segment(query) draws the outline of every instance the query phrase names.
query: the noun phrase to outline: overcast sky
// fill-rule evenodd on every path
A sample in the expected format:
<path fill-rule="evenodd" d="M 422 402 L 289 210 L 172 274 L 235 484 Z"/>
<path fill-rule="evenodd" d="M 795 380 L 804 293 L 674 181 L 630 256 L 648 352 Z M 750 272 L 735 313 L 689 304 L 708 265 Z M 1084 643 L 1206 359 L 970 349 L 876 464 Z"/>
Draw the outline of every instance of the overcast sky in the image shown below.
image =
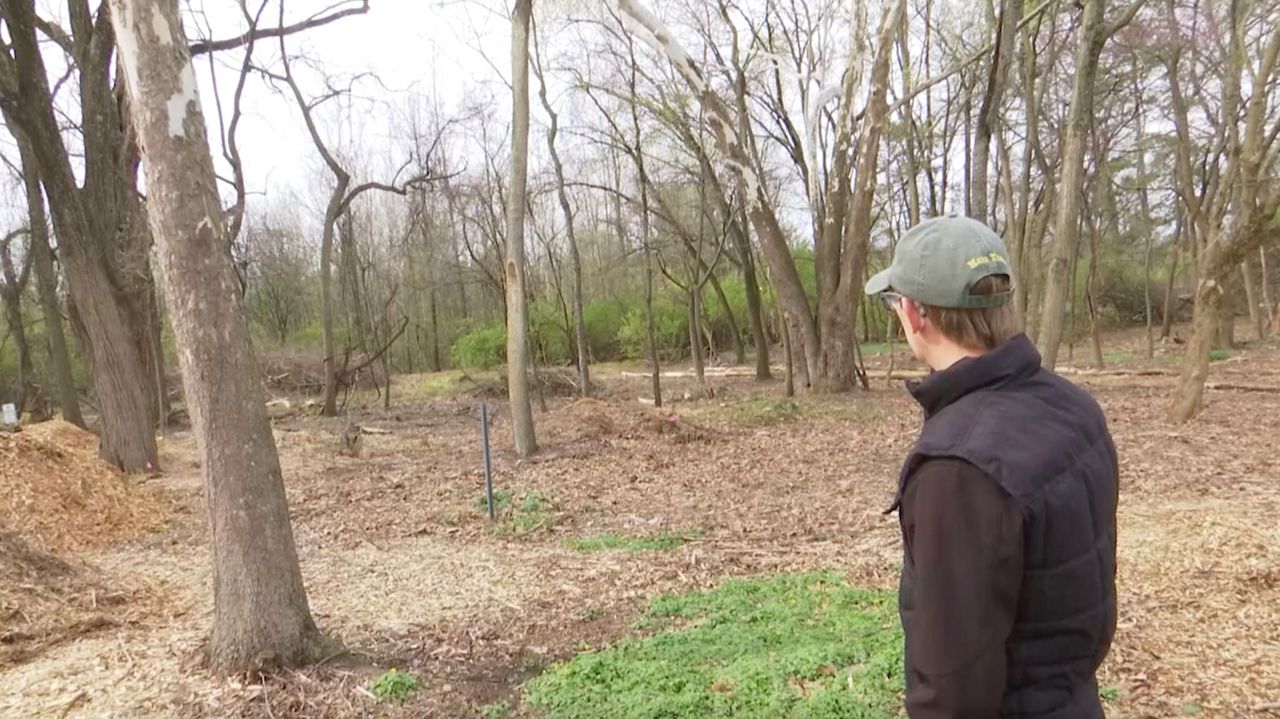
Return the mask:
<path fill-rule="evenodd" d="M 337 145 L 358 144 L 368 173 L 400 164 L 392 147 L 393 122 L 402 121 L 412 97 L 439 102 L 446 115 L 471 98 L 494 96 L 507 108 L 505 78 L 483 58 L 487 54 L 500 68 L 509 64 L 510 33 L 503 0 L 448 2 L 440 0 L 372 0 L 370 11 L 286 39 L 290 54 L 304 56 L 308 62 L 295 62 L 293 68 L 307 96 L 322 92 L 323 73 L 342 83 L 366 72 L 371 75 L 357 81 L 353 98 L 344 109 L 330 103 L 320 114 L 322 135 Z M 247 83 L 238 138 L 250 192 L 277 196 L 292 188 L 307 194 L 322 167 L 293 98 L 274 91 L 262 77 L 254 76 Z M 234 0 L 191 0 L 186 29 L 189 36 L 232 37 L 247 27 Z M 207 57 L 197 59 L 202 104 L 210 129 L 210 140 L 220 174 L 228 173 L 221 160 L 213 77 Z M 244 50 L 219 53 L 214 61 L 224 117 L 230 120 L 230 104 Z M 331 6 L 334 0 L 289 0 L 285 23 L 294 22 Z M 279 67 L 277 41 L 260 42 L 254 52 L 255 61 Z M 275 25 L 278 5 L 272 1 L 263 25 Z M 347 121 L 359 136 L 351 139 Z"/>

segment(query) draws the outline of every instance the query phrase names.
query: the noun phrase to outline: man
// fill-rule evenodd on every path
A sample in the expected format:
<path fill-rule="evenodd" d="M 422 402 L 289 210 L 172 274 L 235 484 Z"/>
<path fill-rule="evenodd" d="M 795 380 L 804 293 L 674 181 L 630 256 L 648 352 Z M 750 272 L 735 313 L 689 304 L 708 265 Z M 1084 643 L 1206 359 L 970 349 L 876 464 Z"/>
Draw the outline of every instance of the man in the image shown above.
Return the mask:
<path fill-rule="evenodd" d="M 1109 649 L 1116 625 L 1115 564 L 1118 462 L 1100 406 L 1085 392 L 1041 366 L 1041 358 L 1031 341 L 1018 331 L 1011 304 L 1012 273 L 1003 241 L 984 225 L 968 218 L 944 217 L 924 221 L 902 236 L 890 267 L 869 280 L 865 292 L 879 296 L 898 317 L 914 354 L 934 371 L 908 389 L 924 409 L 924 427 L 902 470 L 896 502 L 905 547 L 899 606 L 905 634 L 906 710 L 911 719 L 1022 717 L 1045 719 L 1102 719 L 1095 672 Z"/>

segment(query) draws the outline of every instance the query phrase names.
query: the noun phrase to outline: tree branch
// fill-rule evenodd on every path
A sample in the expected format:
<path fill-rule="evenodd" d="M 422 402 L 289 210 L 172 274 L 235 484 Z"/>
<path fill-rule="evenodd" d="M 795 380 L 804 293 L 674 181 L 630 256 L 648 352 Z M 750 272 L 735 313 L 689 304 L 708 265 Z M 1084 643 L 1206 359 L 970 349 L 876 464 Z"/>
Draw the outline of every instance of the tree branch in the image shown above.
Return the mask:
<path fill-rule="evenodd" d="M 280 37 L 325 26 L 343 18 L 367 13 L 370 7 L 369 0 L 361 0 L 359 7 L 349 7 L 327 15 L 322 14 L 347 2 L 341 2 L 322 11 L 303 21 L 290 25 L 263 29 L 253 28 L 237 37 L 220 40 L 199 41 L 190 45 L 190 52 L 193 57 L 202 54 L 238 48 L 256 40 Z"/>

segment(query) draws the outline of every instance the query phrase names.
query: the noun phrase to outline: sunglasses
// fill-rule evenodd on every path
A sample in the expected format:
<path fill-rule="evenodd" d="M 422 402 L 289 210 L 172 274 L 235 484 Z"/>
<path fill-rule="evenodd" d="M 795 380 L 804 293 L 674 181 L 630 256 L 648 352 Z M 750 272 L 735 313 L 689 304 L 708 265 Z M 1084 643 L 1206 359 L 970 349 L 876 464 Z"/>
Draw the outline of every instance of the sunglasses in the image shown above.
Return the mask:
<path fill-rule="evenodd" d="M 895 311 L 901 306 L 905 296 L 892 291 L 883 291 L 877 295 L 890 311 Z M 921 317 L 926 315 L 925 308 L 917 303 L 917 309 Z"/>
<path fill-rule="evenodd" d="M 894 311 L 900 306 L 904 296 L 898 293 L 891 291 L 883 291 L 877 295 L 890 311 Z"/>

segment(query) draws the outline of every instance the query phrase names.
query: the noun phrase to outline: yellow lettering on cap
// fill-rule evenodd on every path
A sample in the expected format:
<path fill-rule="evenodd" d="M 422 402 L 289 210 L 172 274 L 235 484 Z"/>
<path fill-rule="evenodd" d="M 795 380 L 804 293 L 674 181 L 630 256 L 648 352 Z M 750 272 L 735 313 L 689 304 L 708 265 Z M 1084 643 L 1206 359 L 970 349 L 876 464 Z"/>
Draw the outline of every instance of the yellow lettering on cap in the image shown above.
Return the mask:
<path fill-rule="evenodd" d="M 966 262 L 969 269 L 974 269 L 984 264 L 1005 263 L 1007 264 L 1007 260 L 1003 256 L 995 252 L 989 254 L 972 258 Z"/>

